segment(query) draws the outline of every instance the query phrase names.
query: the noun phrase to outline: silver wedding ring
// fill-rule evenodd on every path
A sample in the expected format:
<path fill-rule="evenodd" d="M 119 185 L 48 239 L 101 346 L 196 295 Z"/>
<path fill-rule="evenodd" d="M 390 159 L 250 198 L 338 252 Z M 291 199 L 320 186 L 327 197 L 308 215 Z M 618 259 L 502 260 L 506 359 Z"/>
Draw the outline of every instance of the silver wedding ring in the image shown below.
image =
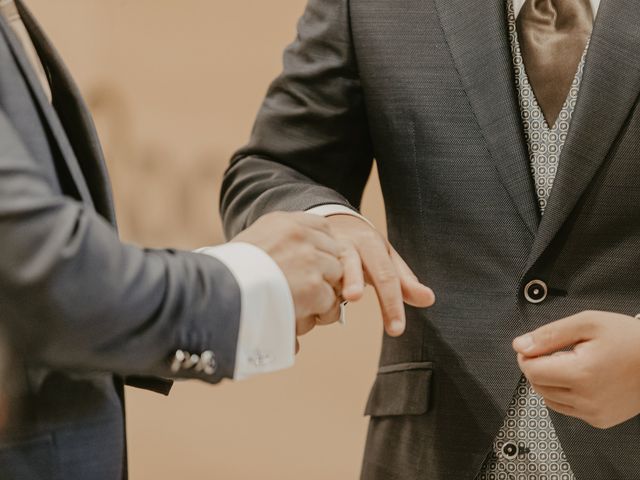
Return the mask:
<path fill-rule="evenodd" d="M 346 306 L 348 305 L 348 301 L 343 301 L 340 305 L 340 315 L 339 322 L 342 326 L 346 324 Z"/>

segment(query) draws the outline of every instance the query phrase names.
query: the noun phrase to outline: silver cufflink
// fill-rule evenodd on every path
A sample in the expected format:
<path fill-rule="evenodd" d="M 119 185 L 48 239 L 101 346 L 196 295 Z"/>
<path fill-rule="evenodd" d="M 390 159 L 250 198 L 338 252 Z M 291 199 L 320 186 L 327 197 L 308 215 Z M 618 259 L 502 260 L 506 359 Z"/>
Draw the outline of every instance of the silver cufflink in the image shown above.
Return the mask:
<path fill-rule="evenodd" d="M 199 360 L 195 367 L 195 371 L 202 372 L 208 375 L 213 375 L 217 369 L 217 364 L 214 353 L 211 351 L 205 351 L 200 356 Z"/>
<path fill-rule="evenodd" d="M 203 355 L 192 354 L 183 350 L 177 350 L 172 358 L 171 369 L 172 373 L 177 373 L 182 370 L 186 370 L 193 369 L 198 372 L 203 372 L 208 375 L 213 375 L 217 368 L 217 364 L 214 353 L 211 351 L 206 351 L 201 354 Z"/>
<path fill-rule="evenodd" d="M 174 355 L 172 361 L 171 366 L 171 370 L 173 374 L 177 373 L 181 370 L 183 362 L 186 360 L 187 354 L 187 353 L 182 350 L 177 350 Z"/>
<path fill-rule="evenodd" d="M 199 355 L 195 354 L 190 354 L 192 355 L 187 354 L 185 359 L 182 363 L 182 364 L 181 368 L 184 370 L 188 370 L 192 368 L 198 364 L 200 360 L 200 359 Z"/>

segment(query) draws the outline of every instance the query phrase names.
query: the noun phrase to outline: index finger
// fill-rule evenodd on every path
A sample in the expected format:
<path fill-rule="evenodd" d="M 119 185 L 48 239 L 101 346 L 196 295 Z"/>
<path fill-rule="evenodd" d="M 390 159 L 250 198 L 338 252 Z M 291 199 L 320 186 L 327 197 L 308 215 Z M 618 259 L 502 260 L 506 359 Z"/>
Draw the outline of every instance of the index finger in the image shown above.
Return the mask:
<path fill-rule="evenodd" d="M 395 266 L 390 257 L 389 251 L 381 238 L 359 242 L 357 246 L 364 267 L 376 291 L 381 309 L 384 323 L 387 333 L 391 336 L 399 336 L 404 332 L 406 322 L 403 298 L 400 281 Z"/>
<path fill-rule="evenodd" d="M 527 379 L 532 383 L 543 386 L 552 387 L 561 387 L 570 388 L 574 383 L 574 374 L 577 369 L 577 358 L 575 352 L 564 352 L 559 355 L 555 355 L 536 357 L 526 357 L 518 353 L 518 362 L 521 370 Z"/>

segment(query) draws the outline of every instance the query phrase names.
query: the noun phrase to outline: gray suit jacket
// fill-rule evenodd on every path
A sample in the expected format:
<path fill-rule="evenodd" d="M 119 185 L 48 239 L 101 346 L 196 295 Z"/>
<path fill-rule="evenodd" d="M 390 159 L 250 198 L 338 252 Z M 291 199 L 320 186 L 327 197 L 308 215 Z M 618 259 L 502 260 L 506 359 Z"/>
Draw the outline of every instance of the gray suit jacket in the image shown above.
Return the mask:
<path fill-rule="evenodd" d="M 49 104 L 16 37 L 4 19 L 0 18 L 0 273 L 0 319 L 24 365 L 11 373 L 22 381 L 25 393 L 20 399 L 21 415 L 0 438 L 0 480 L 58 479 L 119 480 L 126 474 L 123 415 L 123 382 L 167 393 L 171 383 L 144 376 L 171 377 L 170 358 L 178 348 L 198 354 L 209 349 L 216 355 L 217 369 L 213 376 L 188 370 L 177 375 L 214 383 L 233 375 L 240 311 L 240 290 L 230 271 L 222 263 L 210 257 L 175 251 L 146 251 L 120 242 L 116 233 L 110 188 L 101 150 L 91 117 L 64 65 L 28 11 L 19 4 L 24 21 L 44 65 L 52 87 L 53 105 Z"/>
<path fill-rule="evenodd" d="M 230 236 L 271 210 L 302 210 L 330 202 L 357 207 L 375 156 L 385 200 L 390 240 L 426 284 L 435 288 L 438 303 L 428 311 L 409 308 L 407 333 L 399 338 L 384 338 L 379 371 L 366 410 L 371 419 L 362 475 L 364 479 L 472 480 L 486 458 L 521 375 L 510 343 L 514 337 L 543 324 L 583 310 L 596 309 L 634 315 L 640 311 L 638 266 L 640 262 L 640 114 L 637 110 L 640 81 L 640 3 L 630 0 L 603 2 L 598 13 L 578 102 L 548 207 L 540 220 L 517 101 L 507 31 L 506 0 L 310 0 L 299 26 L 299 37 L 284 53 L 284 72 L 272 85 L 259 114 L 249 144 L 234 157 L 225 179 L 221 209 Z M 635 418 L 610 430 L 597 430 L 578 420 L 553 414 L 554 425 L 578 480 L 638 479 L 640 474 L 640 418 Z M 533 279 L 543 279 L 551 288 L 549 297 L 540 305 L 526 302 L 522 288 Z"/>

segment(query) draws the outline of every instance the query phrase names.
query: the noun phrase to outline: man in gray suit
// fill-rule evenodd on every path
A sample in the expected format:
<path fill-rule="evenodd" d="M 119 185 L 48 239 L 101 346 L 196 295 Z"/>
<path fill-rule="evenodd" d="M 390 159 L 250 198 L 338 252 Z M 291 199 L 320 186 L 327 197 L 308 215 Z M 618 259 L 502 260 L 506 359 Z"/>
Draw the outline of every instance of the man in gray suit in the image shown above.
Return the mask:
<path fill-rule="evenodd" d="M 366 410 L 371 419 L 362 473 L 363 479 L 450 480 L 496 479 L 633 480 L 640 476 L 640 322 L 633 317 L 640 309 L 638 270 L 640 263 L 640 114 L 637 107 L 640 85 L 640 3 L 628 0 L 310 0 L 299 25 L 299 37 L 285 52 L 283 73 L 271 86 L 247 146 L 236 154 L 226 175 L 221 206 L 229 236 L 273 210 L 308 211 L 327 216 L 337 237 L 352 245 L 345 264 L 344 297 L 353 301 L 361 295 L 363 278 L 376 286 L 388 334 L 384 339 L 379 370 Z M 394 249 L 356 212 L 375 157 L 386 205 L 390 243 L 439 298 L 433 309 L 403 308 L 402 300 L 419 307 L 429 303 L 429 292 L 417 282 Z"/>
<path fill-rule="evenodd" d="M 224 246 L 204 249 L 199 253 L 143 249 L 121 243 L 116 233 L 110 188 L 99 143 L 90 115 L 66 69 L 30 13 L 19 1 L 1 0 L 0 5 L 0 315 L 0 330 L 8 336 L 17 362 L 10 371 L 12 383 L 24 387 L 18 402 L 21 411 L 12 410 L 10 426 L 0 434 L 0 480 L 122 480 L 126 475 L 123 399 L 125 383 L 167 394 L 172 383 L 157 378 L 191 378 L 215 384 L 225 378 L 239 378 L 283 368 L 292 364 L 297 334 L 307 333 L 317 322 L 326 323 L 336 320 L 340 307 L 335 291 L 342 279 L 340 249 L 325 220 L 307 213 L 270 215 Z"/>

